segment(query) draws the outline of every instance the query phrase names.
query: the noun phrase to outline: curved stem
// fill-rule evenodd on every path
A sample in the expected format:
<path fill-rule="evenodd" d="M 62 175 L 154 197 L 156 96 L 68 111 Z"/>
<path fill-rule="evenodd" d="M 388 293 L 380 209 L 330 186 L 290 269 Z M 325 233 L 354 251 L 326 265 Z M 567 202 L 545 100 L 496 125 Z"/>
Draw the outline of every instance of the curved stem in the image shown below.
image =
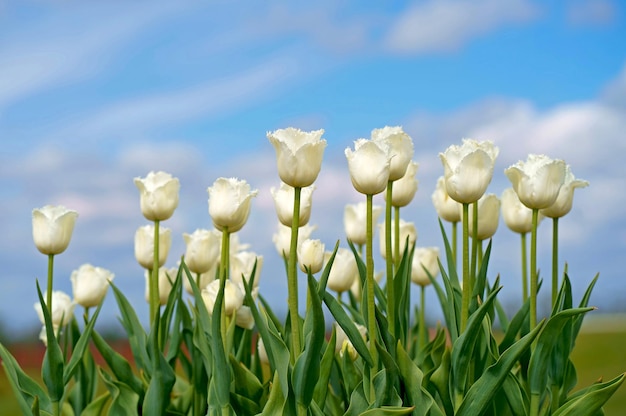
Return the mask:
<path fill-rule="evenodd" d="M 464 332 L 467 322 L 469 313 L 470 287 L 469 253 L 469 203 L 463 203 L 463 217 L 462 256 L 463 278 L 461 320 L 461 332 Z"/>
<path fill-rule="evenodd" d="M 300 354 L 301 350 L 301 336 L 298 309 L 298 293 L 297 270 L 297 249 L 299 225 L 299 217 L 301 193 L 301 187 L 294 187 L 294 203 L 291 232 L 290 250 L 288 260 L 288 305 L 291 323 L 291 332 L 292 344 L 291 359 L 293 363 Z"/>
<path fill-rule="evenodd" d="M 537 298 L 538 276 L 536 262 L 537 252 L 537 233 L 538 213 L 538 209 L 533 209 L 532 212 L 531 245 L 530 262 L 530 331 L 535 328 L 537 321 Z"/>
<path fill-rule="evenodd" d="M 367 319 L 369 339 L 369 349 L 374 363 L 373 368 L 377 369 L 378 360 L 377 351 L 375 343 L 377 336 L 377 326 L 375 318 L 374 281 L 374 275 L 373 250 L 372 246 L 373 242 L 373 233 L 372 226 L 373 218 L 372 213 L 373 199 L 373 195 L 366 195 L 367 200 L 366 209 L 366 257 L 367 307 Z"/>
<path fill-rule="evenodd" d="M 47 285 L 46 300 L 47 306 L 50 316 L 52 316 L 52 299 L 53 277 L 54 254 L 49 254 L 48 257 Z"/>
<path fill-rule="evenodd" d="M 526 233 L 521 233 L 521 256 L 522 278 L 523 302 L 525 302 L 528 298 L 528 281 L 527 252 Z"/>
<path fill-rule="evenodd" d="M 553 227 L 552 262 L 552 308 L 555 305 L 559 288 L 558 287 L 558 222 L 559 218 L 553 218 Z"/>
<path fill-rule="evenodd" d="M 393 182 L 389 180 L 387 184 L 386 197 L 385 226 L 386 281 L 387 297 L 387 315 L 390 335 L 395 336 L 395 308 L 394 297 L 393 270 L 394 262 L 399 249 L 397 241 L 392 254 L 392 235 L 391 231 L 392 223 L 392 190 Z M 394 236 L 396 241 L 400 240 L 396 229 L 396 232 Z"/>
<path fill-rule="evenodd" d="M 153 266 L 151 272 L 149 284 L 150 292 L 149 298 L 150 300 L 150 324 L 152 325 L 155 320 L 159 310 L 160 301 L 158 281 L 159 269 L 159 235 L 160 221 L 155 219 L 154 224 L 154 237 Z"/>

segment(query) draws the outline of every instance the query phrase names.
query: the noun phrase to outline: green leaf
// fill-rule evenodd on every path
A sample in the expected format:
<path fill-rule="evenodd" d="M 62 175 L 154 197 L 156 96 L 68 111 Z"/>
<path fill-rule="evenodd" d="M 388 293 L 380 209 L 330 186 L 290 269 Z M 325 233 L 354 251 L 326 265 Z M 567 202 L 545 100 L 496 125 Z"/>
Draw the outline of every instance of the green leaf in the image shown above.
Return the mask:
<path fill-rule="evenodd" d="M 42 378 L 47 388 L 50 399 L 53 403 L 58 402 L 62 399 L 65 389 L 65 384 L 63 379 L 64 365 L 64 358 L 55 333 L 50 314 L 44 300 L 38 280 L 36 284 L 41 307 L 43 312 L 45 324 L 47 340 L 47 346 L 42 365 Z"/>
<path fill-rule="evenodd" d="M 109 409 L 109 414 L 117 416 L 133 416 L 138 414 L 138 409 L 139 397 L 132 389 L 125 384 L 112 379 L 108 374 L 100 369 L 100 374 L 110 394 L 112 400 Z"/>
<path fill-rule="evenodd" d="M 430 379 L 430 381 L 435 387 L 443 404 L 446 416 L 454 414 L 454 407 L 450 390 L 450 381 L 449 379 L 451 371 L 451 358 L 450 349 L 445 349 L 440 366 L 434 371 Z"/>
<path fill-rule="evenodd" d="M 149 384 L 143 400 L 143 411 L 148 415 L 159 415 L 164 414 L 170 403 L 171 394 L 176 380 L 175 374 L 172 368 L 168 364 L 159 348 L 158 339 L 158 329 L 160 325 L 160 317 L 157 313 L 151 329 L 151 335 L 149 345 L 151 360 L 151 376 Z"/>
<path fill-rule="evenodd" d="M 407 415 L 412 413 L 414 409 L 413 407 L 388 407 L 384 406 L 379 408 L 369 410 L 362 413 L 361 412 L 361 416 L 382 416 Z"/>
<path fill-rule="evenodd" d="M 235 389 L 236 393 L 258 403 L 263 393 L 263 385 L 251 371 L 239 362 L 231 355 L 229 355 L 229 359 L 231 367 L 233 370 Z"/>
<path fill-rule="evenodd" d="M 92 331 L 92 338 L 96 347 L 114 375 L 121 382 L 127 385 L 142 398 L 144 394 L 144 386 L 140 379 L 135 376 L 129 362 L 120 354 L 112 348 L 111 348 L 97 331 Z"/>
<path fill-rule="evenodd" d="M 81 363 L 88 347 L 94 325 L 101 309 L 103 303 L 100 303 L 93 315 L 85 327 L 83 332 L 74 347 L 72 353 L 72 355 L 65 369 L 63 376 L 64 385 L 68 383 Z"/>
<path fill-rule="evenodd" d="M 432 396 L 424 388 L 422 384 L 423 378 L 423 374 L 419 367 L 418 368 L 404 349 L 400 340 L 397 346 L 397 363 L 402 381 L 406 392 L 407 398 L 406 404 L 414 407 L 413 416 L 425 416 L 429 415 L 436 416 L 444 416 L 438 407 Z"/>
<path fill-rule="evenodd" d="M 521 333 L 524 323 L 528 318 L 530 307 L 530 299 L 527 299 L 522 306 L 517 312 L 509 324 L 504 336 L 500 342 L 499 349 L 501 353 L 508 348 L 514 343 L 518 333 Z"/>
<path fill-rule="evenodd" d="M 626 376 L 624 373 L 605 383 L 601 383 L 595 384 L 573 396 L 552 415 L 554 416 L 585 416 L 592 415 L 599 411 L 606 402 L 622 384 Z"/>
<path fill-rule="evenodd" d="M 334 326 L 330 337 L 320 363 L 320 374 L 316 383 L 313 397 L 314 401 L 320 408 L 324 408 L 327 393 L 329 389 L 329 381 L 332 369 L 333 361 L 335 355 L 336 333 Z"/>
<path fill-rule="evenodd" d="M 313 397 L 314 390 L 320 373 L 320 357 L 325 337 L 325 325 L 323 312 L 316 282 L 312 275 L 308 272 L 309 309 L 305 321 L 305 325 L 306 346 L 303 352 L 297 359 L 293 369 L 292 380 L 296 402 L 304 406 L 308 407 Z M 311 328 L 308 332 L 306 328 Z"/>
<path fill-rule="evenodd" d="M 111 397 L 111 395 L 109 392 L 105 392 L 87 405 L 80 414 L 80 416 L 100 416 L 103 412 L 107 403 Z"/>
<path fill-rule="evenodd" d="M 288 390 L 286 388 L 282 389 L 280 382 L 280 378 L 277 371 L 274 371 L 273 382 L 270 389 L 270 394 L 267 402 L 266 403 L 260 416 L 268 416 L 283 415 L 286 401 L 286 395 L 281 392 Z"/>
<path fill-rule="evenodd" d="M 502 353 L 498 361 L 488 368 L 472 385 L 465 396 L 455 416 L 471 416 L 483 414 L 491 404 L 492 399 L 499 389 L 524 351 L 529 348 L 542 329 L 542 325 L 537 325 L 534 330 L 525 336 Z"/>

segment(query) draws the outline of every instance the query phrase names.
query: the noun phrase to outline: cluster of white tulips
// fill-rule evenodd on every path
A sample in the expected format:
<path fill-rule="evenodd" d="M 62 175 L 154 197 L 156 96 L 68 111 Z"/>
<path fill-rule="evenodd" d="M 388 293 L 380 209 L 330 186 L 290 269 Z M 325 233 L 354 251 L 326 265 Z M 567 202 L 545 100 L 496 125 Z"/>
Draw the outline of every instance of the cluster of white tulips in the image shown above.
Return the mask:
<path fill-rule="evenodd" d="M 326 146 L 322 130 L 306 132 L 291 127 L 266 134 L 276 152 L 279 186 L 271 189 L 279 226 L 273 238 L 278 255 L 285 260 L 288 315 L 283 325 L 258 291 L 264 258 L 240 243 L 236 233 L 246 225 L 257 191 L 241 178 L 218 178 L 208 189 L 208 212 L 215 227 L 183 234 L 187 250 L 176 268 L 165 268 L 172 240 L 171 231 L 161 224 L 173 216 L 179 202 L 179 180 L 166 172 L 151 172 L 144 178 L 135 178 L 141 210 L 148 223 L 135 232 L 135 258 L 145 270 L 146 296 L 150 311 L 150 333 L 140 328 L 132 307 L 114 284 L 111 271 L 85 263 L 72 273 L 73 297 L 53 289 L 53 258 L 67 249 L 78 213 L 57 205 L 33 210 L 33 237 L 38 250 L 48 256 L 47 294 L 35 306 L 44 327 L 40 336 L 51 352 L 43 365 L 49 397 L 44 400 L 40 389 L 21 386 L 17 368 L 11 375 L 23 408 L 45 406 L 47 414 L 59 415 L 66 399 L 76 414 L 116 413 L 132 402 L 124 414 L 144 411 L 148 414 L 297 414 L 364 414 L 477 415 L 489 410 L 495 414 L 538 415 L 595 414 L 623 381 L 623 376 L 574 396 L 569 393 L 576 380 L 569 358 L 595 279 L 577 309 L 573 307 L 569 279 L 558 274 L 558 220 L 571 210 L 574 190 L 589 184 L 575 177 L 565 161 L 534 154 L 504 170 L 512 185 L 500 197 L 488 192 L 499 150 L 492 142 L 467 139 L 439 154 L 444 169 L 431 198 L 442 224 L 445 259 L 438 247 L 416 247 L 416 225 L 401 219 L 401 210 L 410 204 L 419 187 L 413 140 L 400 126 L 372 130 L 370 139 L 359 138 L 345 152 L 352 185 L 366 199 L 344 207 L 344 231 L 350 248 L 328 248 L 312 235 L 316 227 L 309 224 L 314 190 Z M 497 229 L 500 215 L 510 230 L 521 235 L 523 308 L 510 320 L 498 302 L 499 278 L 492 282 L 487 275 L 491 240 Z M 92 328 L 108 288 L 113 288 L 140 376 L 132 375 L 129 364 L 119 358 Z M 537 228 L 543 218 L 553 219 L 552 315 L 541 322 L 537 316 L 537 296 L 540 285 L 537 263 Z M 58 341 L 67 326 L 73 349 L 84 355 L 91 338 L 112 371 L 96 373 L 93 360 L 73 356 L 65 363 Z M 445 315 L 446 328 L 438 328 L 433 337 L 426 331 L 424 289 L 433 284 Z M 100 374 L 109 392 L 97 400 L 93 389 L 72 394 L 82 399 L 69 399 L 69 379 L 93 378 Z M 373 235 L 377 225 L 384 273 L 375 273 Z M 490 329 L 496 314 L 506 334 L 498 345 Z M 307 286 L 306 314 L 299 316 L 298 284 Z M 413 318 L 409 283 L 420 286 L 420 300 Z M 84 306 L 85 331 L 81 333 L 74 319 L 74 306 Z M 336 319 L 330 327 L 324 322 L 323 304 Z M 385 206 L 373 205 L 373 196 L 383 193 Z M 457 248 L 457 224 L 462 224 L 460 257 Z M 526 234 L 531 234 L 529 267 L 526 252 Z M 441 220 L 451 223 L 450 241 Z M 188 304 L 181 300 L 183 289 L 192 297 Z M 3 360 L 10 363 L 10 356 L 0 347 Z M 55 365 L 64 377 L 49 373 Z M 186 377 L 175 375 L 182 367 Z"/>

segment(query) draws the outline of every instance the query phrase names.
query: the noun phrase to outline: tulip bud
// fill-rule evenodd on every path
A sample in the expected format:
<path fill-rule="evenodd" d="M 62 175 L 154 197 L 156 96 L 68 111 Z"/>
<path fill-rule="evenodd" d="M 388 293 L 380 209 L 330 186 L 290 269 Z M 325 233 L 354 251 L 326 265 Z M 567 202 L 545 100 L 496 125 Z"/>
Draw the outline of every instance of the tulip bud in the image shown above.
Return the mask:
<path fill-rule="evenodd" d="M 506 169 L 505 173 L 511 182 L 514 189 L 522 203 L 530 209 L 541 209 L 550 207 L 556 200 L 561 187 L 564 183 L 566 171 L 566 165 L 564 161 L 560 160 L 554 160 L 544 155 L 540 155 L 530 154 L 526 162 L 520 161 Z"/>
<path fill-rule="evenodd" d="M 321 138 L 324 132 L 324 129 L 308 132 L 306 132 L 290 127 L 285 129 L 280 129 L 273 132 L 268 132 L 267 137 L 274 147 L 276 152 L 277 160 L 277 164 L 279 176 L 283 182 L 290 186 L 303 188 L 312 185 L 315 181 L 321 169 L 321 165 L 323 157 L 323 153 L 326 146 L 326 140 Z"/>
<path fill-rule="evenodd" d="M 514 190 L 512 188 L 508 188 L 503 191 L 501 198 L 501 210 L 503 219 L 508 228 L 517 233 L 521 234 L 531 232 L 532 228 L 532 210 L 522 204 Z M 538 216 L 539 221 L 543 218 L 543 214 Z"/>
<path fill-rule="evenodd" d="M 298 260 L 300 265 L 300 269 L 304 272 L 308 270 L 313 274 L 319 272 L 322 268 L 324 260 L 325 245 L 318 239 L 316 240 L 306 239 L 298 246 Z"/>
<path fill-rule="evenodd" d="M 360 301 L 361 300 L 362 292 L 362 287 L 360 278 L 357 276 L 354 281 L 350 288 L 350 290 L 355 298 L 356 299 Z M 374 274 L 374 280 L 379 284 L 382 280 L 384 274 L 382 271 Z"/>
<path fill-rule="evenodd" d="M 252 276 L 253 269 L 255 271 L 252 288 L 256 288 L 259 286 L 260 276 L 264 259 L 262 255 L 257 255 L 256 253 L 248 251 L 243 251 L 230 256 L 230 272 L 231 280 L 235 283 L 241 285 L 242 293 L 244 293 L 243 284 L 243 279 L 250 283 Z"/>
<path fill-rule="evenodd" d="M 278 218 L 283 225 L 291 227 L 293 219 L 293 215 L 295 192 L 294 188 L 282 182 L 280 187 L 277 191 L 273 186 L 270 191 L 273 197 Z M 312 194 L 316 186 L 312 185 L 307 187 L 302 188 L 301 193 L 299 219 L 299 226 L 301 227 L 307 224 L 310 217 L 312 201 Z"/>
<path fill-rule="evenodd" d="M 33 236 L 34 242 L 37 248 L 42 254 L 51 255 L 60 254 L 66 250 L 70 241 L 78 213 L 63 206 L 57 206 L 47 205 L 41 208 L 33 210 L 32 216 Z"/>
<path fill-rule="evenodd" d="M 399 126 L 393 127 L 386 126 L 380 129 L 374 129 L 371 134 L 372 141 L 383 142 L 389 149 L 391 158 L 389 176 L 389 181 L 396 181 L 403 177 L 412 158 L 414 153 L 414 148 L 412 139 Z"/>
<path fill-rule="evenodd" d="M 70 277 L 72 283 L 73 291 L 74 301 L 85 308 L 93 307 L 99 305 L 104 297 L 108 289 L 110 281 L 114 279 L 114 274 L 108 270 L 99 267 L 95 267 L 90 264 L 84 264 L 77 269 L 73 271 Z"/>
<path fill-rule="evenodd" d="M 212 269 L 220 261 L 221 241 L 221 233 L 216 230 L 197 229 L 191 234 L 184 233 L 183 237 L 186 244 L 185 262 L 191 272 L 195 274 L 202 274 Z"/>
<path fill-rule="evenodd" d="M 335 350 L 342 358 L 346 352 L 353 361 L 358 358 L 358 354 L 352 343 L 343 329 L 336 322 L 332 324 L 335 328 L 336 333 Z M 363 340 L 365 341 L 367 336 L 367 328 L 359 324 L 355 324 Z"/>
<path fill-rule="evenodd" d="M 334 291 L 340 293 L 350 289 L 355 279 L 358 279 L 358 269 L 354 253 L 350 250 L 343 248 L 339 248 L 334 258 L 328 278 L 327 287 Z M 325 264 L 327 264 L 332 254 L 333 253 L 327 252 L 325 254 Z"/>
<path fill-rule="evenodd" d="M 428 273 L 434 278 L 436 277 L 439 272 L 439 263 L 438 265 L 439 249 L 436 247 L 430 247 L 426 248 L 422 247 L 416 247 L 413 254 L 411 277 L 412 282 L 421 286 L 426 286 L 432 283 L 429 278 Z"/>
<path fill-rule="evenodd" d="M 366 222 L 367 214 L 365 202 L 358 202 L 360 203 L 346 205 L 344 211 L 344 228 L 347 238 L 354 244 L 361 245 L 365 245 L 367 236 L 366 231 L 367 224 Z M 376 223 L 379 216 L 382 212 L 382 207 L 377 205 L 373 205 L 372 210 L 372 222 Z"/>
<path fill-rule="evenodd" d="M 154 226 L 150 224 L 138 228 L 135 235 L 135 243 L 134 247 L 135 251 L 135 256 L 139 264 L 146 269 L 150 271 L 153 267 L 154 249 Z M 171 244 L 171 231 L 165 227 L 159 227 L 159 267 L 161 267 L 165 264 Z"/>
<path fill-rule="evenodd" d="M 460 209 L 461 205 L 449 196 L 446 189 L 445 179 L 443 176 L 438 179 L 436 188 L 432 195 L 432 201 L 439 217 L 444 220 L 453 223 L 460 222 L 462 217 Z"/>
<path fill-rule="evenodd" d="M 198 287 L 201 292 L 208 284 L 209 284 L 217 278 L 217 277 L 219 263 L 214 265 L 211 269 L 204 273 L 200 274 L 200 279 L 198 284 L 197 276 L 192 276 Z M 187 277 L 183 275 L 183 287 L 187 293 L 193 296 L 194 294 L 193 290 L 189 281 Z"/>
<path fill-rule="evenodd" d="M 178 270 L 176 267 L 172 268 L 160 267 L 158 273 L 158 285 L 159 299 L 160 305 L 166 305 L 170 293 L 174 282 L 177 276 Z M 146 269 L 145 274 L 145 298 L 147 302 L 150 302 L 150 281 L 151 275 Z"/>
<path fill-rule="evenodd" d="M 408 236 L 409 250 L 417 239 L 417 230 L 414 223 L 405 221 L 400 218 L 399 225 L 400 232 L 399 245 L 399 252 L 401 256 L 404 252 L 406 247 L 406 241 Z M 386 260 L 386 235 L 385 224 L 379 224 L 380 236 L 380 248 L 381 256 Z M 395 227 L 391 227 L 392 254 L 395 251 Z"/>
<path fill-rule="evenodd" d="M 500 207 L 500 202 L 495 194 L 485 194 L 477 201 L 478 205 L 478 212 L 477 237 L 478 240 L 486 240 L 492 237 L 495 233 L 498 227 Z M 468 224 L 469 231 L 469 235 L 473 237 L 473 221 L 470 220 Z M 469 218 L 473 218 L 474 203 L 469 205 Z"/>
<path fill-rule="evenodd" d="M 291 235 L 291 228 L 278 223 L 278 228 L 272 239 L 275 245 L 277 251 L 282 257 L 288 258 L 290 253 Z M 317 226 L 307 224 L 299 229 L 298 236 L 298 246 L 305 240 L 309 238 L 312 233 L 317 227 Z"/>
<path fill-rule="evenodd" d="M 460 203 L 471 203 L 476 201 L 483 195 L 492 179 L 495 160 L 499 152 L 498 148 L 494 146 L 492 142 L 486 141 L 479 142 L 471 139 L 464 139 L 461 146 L 453 145 L 447 148 L 445 152 L 439 154 L 444 167 L 444 174 L 447 193 L 451 198 Z"/>
<path fill-rule="evenodd" d="M 68 324 L 73 317 L 74 308 L 76 304 L 72 301 L 69 295 L 61 291 L 52 291 L 52 310 L 51 317 L 52 323 L 55 328 L 62 327 Z M 46 325 L 43 313 L 41 303 L 35 303 L 34 307 L 42 324 Z M 47 306 L 47 302 L 44 298 L 44 302 Z"/>
<path fill-rule="evenodd" d="M 566 171 L 563 185 L 560 189 L 557 198 L 553 204 L 547 208 L 541 210 L 541 212 L 544 216 L 552 218 L 559 218 L 564 216 L 570 212 L 573 203 L 574 191 L 577 188 L 583 188 L 588 186 L 589 182 L 585 180 L 576 179 L 571 170 L 570 166 L 566 164 Z"/>
<path fill-rule="evenodd" d="M 235 324 L 241 328 L 251 330 L 254 328 L 255 323 L 250 307 L 243 305 L 236 310 Z"/>
<path fill-rule="evenodd" d="M 251 190 L 249 184 L 244 180 L 239 180 L 235 178 L 219 178 L 214 182 L 213 186 L 208 188 L 209 198 L 208 202 L 210 215 L 216 228 L 220 230 L 226 229 L 231 233 L 238 231 L 244 226 L 248 218 L 251 206 L 251 199 L 258 194 L 258 190 Z"/>
<path fill-rule="evenodd" d="M 344 149 L 347 160 L 352 183 L 355 189 L 362 194 L 373 195 L 380 193 L 386 188 L 389 178 L 391 159 L 389 147 L 385 143 L 381 142 L 363 139 L 359 139 L 354 142 L 355 150 L 353 151 L 349 148 Z"/>
<path fill-rule="evenodd" d="M 242 306 L 244 296 L 237 285 L 226 279 L 224 293 L 224 311 L 227 316 L 231 315 Z M 217 296 L 219 292 L 220 284 L 220 280 L 215 280 L 208 285 L 202 292 L 202 297 L 209 313 L 212 314 Z"/>
<path fill-rule="evenodd" d="M 269 360 L 265 346 L 261 337 L 258 338 L 257 351 L 256 349 L 260 362 L 264 364 L 269 365 Z"/>
<path fill-rule="evenodd" d="M 141 210 L 145 218 L 151 221 L 160 221 L 169 219 L 178 205 L 179 201 L 179 189 L 180 187 L 179 180 L 168 173 L 160 171 L 156 173 L 152 171 L 144 178 L 135 177 L 134 182 L 140 193 L 140 204 Z"/>
<path fill-rule="evenodd" d="M 392 206 L 397 207 L 403 207 L 408 205 L 413 199 L 418 187 L 418 181 L 415 177 L 418 167 L 418 163 L 411 161 L 407 167 L 405 175 L 393 183 L 392 190 Z M 386 191 L 383 195 L 386 201 L 387 195 Z"/>

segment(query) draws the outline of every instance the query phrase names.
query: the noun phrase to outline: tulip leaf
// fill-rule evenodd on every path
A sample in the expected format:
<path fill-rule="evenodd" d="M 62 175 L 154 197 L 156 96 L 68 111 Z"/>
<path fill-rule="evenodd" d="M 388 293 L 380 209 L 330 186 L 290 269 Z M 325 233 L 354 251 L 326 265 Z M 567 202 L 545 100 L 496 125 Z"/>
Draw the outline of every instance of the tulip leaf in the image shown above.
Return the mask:
<path fill-rule="evenodd" d="M 93 330 L 91 334 L 94 344 L 109 367 L 112 372 L 119 381 L 127 385 L 142 398 L 143 396 L 143 385 L 140 379 L 135 376 L 129 362 L 120 354 L 112 348 L 111 348 L 97 331 Z"/>
<path fill-rule="evenodd" d="M 98 416 L 102 415 L 105 408 L 107 404 L 111 397 L 111 394 L 107 391 L 93 400 L 84 408 L 80 414 L 80 416 Z"/>
<path fill-rule="evenodd" d="M 112 400 L 109 409 L 109 415 L 129 416 L 138 415 L 138 409 L 139 397 L 133 390 L 124 383 L 114 380 L 105 372 L 100 369 L 100 374 L 110 394 Z"/>
<path fill-rule="evenodd" d="M 578 392 L 574 395 L 552 415 L 556 416 L 583 416 L 592 415 L 599 411 L 606 402 L 623 383 L 626 375 L 622 374 L 605 383 L 598 383 Z"/>
<path fill-rule="evenodd" d="M 396 348 L 397 360 L 397 364 L 407 397 L 406 404 L 413 406 L 415 410 L 413 413 L 414 416 L 443 416 L 434 399 L 425 389 L 422 384 L 423 380 L 423 374 L 421 370 L 412 360 L 403 347 L 399 340 Z"/>
<path fill-rule="evenodd" d="M 63 396 L 65 388 L 65 384 L 63 379 L 64 365 L 64 360 L 62 352 L 56 336 L 54 332 L 54 328 L 50 313 L 45 303 L 38 280 L 36 284 L 41 307 L 44 317 L 47 342 L 47 346 L 42 365 L 42 378 L 47 388 L 50 399 L 53 403 L 61 400 Z"/>
<path fill-rule="evenodd" d="M 173 370 L 168 364 L 159 348 L 158 329 L 160 326 L 160 314 L 156 314 L 151 330 L 151 334 L 149 344 L 151 359 L 151 376 L 149 384 L 143 400 L 143 411 L 147 414 L 153 415 L 164 414 L 169 405 L 171 394 L 176 378 Z"/>
<path fill-rule="evenodd" d="M 313 399 L 316 404 L 321 408 L 323 408 L 326 401 L 326 397 L 329 389 L 329 384 L 336 348 L 335 350 L 336 338 L 336 329 L 333 327 L 330 338 L 326 346 L 326 349 L 322 357 L 320 364 L 320 372 L 318 380 L 316 381 Z"/>
<path fill-rule="evenodd" d="M 90 341 L 93 328 L 102 306 L 102 303 L 100 303 L 84 329 L 78 341 L 73 348 L 72 355 L 67 365 L 64 370 L 63 379 L 64 385 L 68 384 L 73 375 L 82 361 Z"/>
<path fill-rule="evenodd" d="M 412 413 L 414 409 L 413 407 L 401 407 L 381 406 L 383 407 L 368 410 L 362 413 L 361 412 L 361 416 L 386 416 L 403 415 L 407 415 Z"/>
<path fill-rule="evenodd" d="M 510 322 L 508 327 L 500 343 L 499 348 L 500 352 L 502 352 L 508 348 L 514 343 L 518 333 L 522 333 L 521 332 L 524 325 L 525 321 L 527 321 L 530 308 L 530 299 L 527 299 L 522 306 L 517 312 L 513 318 Z"/>
<path fill-rule="evenodd" d="M 235 390 L 237 394 L 249 399 L 258 403 L 263 393 L 263 386 L 254 374 L 231 355 L 229 357 L 230 364 L 233 371 Z"/>
<path fill-rule="evenodd" d="M 211 379 L 211 384 L 213 385 L 215 396 L 220 407 L 224 408 L 229 405 L 230 385 L 232 376 L 230 367 L 228 366 L 227 355 L 225 348 L 221 330 L 221 317 L 223 312 L 224 292 L 223 288 L 224 281 L 222 281 L 215 302 L 212 316 L 211 329 L 212 327 L 211 348 L 213 355 L 213 375 L 220 375 Z"/>
<path fill-rule="evenodd" d="M 308 407 L 313 397 L 314 390 L 320 373 L 320 358 L 325 336 L 325 327 L 324 316 L 318 291 L 317 284 L 311 273 L 308 273 L 309 311 L 306 315 L 305 324 L 305 328 L 306 346 L 303 352 L 297 359 L 293 369 L 292 380 L 296 400 L 298 404 Z"/>
<path fill-rule="evenodd" d="M 373 366 L 373 361 L 367 346 L 360 333 L 353 321 L 333 296 L 329 292 L 325 292 L 323 299 L 328 308 L 338 324 L 340 325 L 361 357 L 367 362 L 369 366 Z"/>
<path fill-rule="evenodd" d="M 286 396 L 282 392 L 286 390 L 285 388 L 282 388 L 280 378 L 277 371 L 274 372 L 273 381 L 270 390 L 270 394 L 268 399 L 266 403 L 260 416 L 266 416 L 283 415 L 286 402 Z"/>
<path fill-rule="evenodd" d="M 529 348 L 542 329 L 542 325 L 537 325 L 531 332 L 522 338 L 505 351 L 502 354 L 496 363 L 487 368 L 478 379 L 472 385 L 465 396 L 455 416 L 470 416 L 482 414 L 491 404 L 492 399 L 502 385 L 521 355 Z"/>
<path fill-rule="evenodd" d="M 407 235 L 407 240 L 404 251 L 394 277 L 393 281 L 395 297 L 395 311 L 393 315 L 396 317 L 396 339 L 406 340 L 408 332 L 410 320 L 410 287 L 411 283 L 412 261 L 415 245 L 409 245 Z M 408 247 L 411 247 L 410 252 Z"/>

